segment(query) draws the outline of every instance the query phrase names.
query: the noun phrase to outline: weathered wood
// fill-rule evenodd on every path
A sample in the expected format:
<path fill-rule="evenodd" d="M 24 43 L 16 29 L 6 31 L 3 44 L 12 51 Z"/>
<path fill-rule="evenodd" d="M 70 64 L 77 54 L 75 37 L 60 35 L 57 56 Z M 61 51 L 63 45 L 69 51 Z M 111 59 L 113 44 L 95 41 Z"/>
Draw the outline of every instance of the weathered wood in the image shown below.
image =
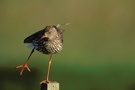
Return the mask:
<path fill-rule="evenodd" d="M 57 82 L 52 82 L 50 83 L 42 83 L 41 86 L 41 90 L 59 90 L 59 83 Z"/>

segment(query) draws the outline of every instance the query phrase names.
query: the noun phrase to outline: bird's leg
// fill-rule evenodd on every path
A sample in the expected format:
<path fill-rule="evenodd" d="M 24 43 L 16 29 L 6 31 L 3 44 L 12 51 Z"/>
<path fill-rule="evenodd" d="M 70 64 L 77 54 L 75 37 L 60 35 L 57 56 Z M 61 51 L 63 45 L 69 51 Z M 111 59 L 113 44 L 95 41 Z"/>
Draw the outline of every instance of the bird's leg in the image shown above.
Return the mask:
<path fill-rule="evenodd" d="M 17 68 L 22 68 L 21 72 L 20 73 L 21 76 L 23 72 L 26 67 L 29 72 L 31 71 L 27 64 L 28 62 L 28 61 L 33 53 L 35 48 L 33 48 L 29 56 L 25 62 L 23 62 L 25 63 L 16 67 Z"/>
<path fill-rule="evenodd" d="M 40 84 L 47 82 L 48 83 L 49 82 L 53 82 L 49 80 L 50 67 L 51 66 L 52 58 L 53 55 L 51 55 L 48 63 L 48 68 L 46 76 L 46 79 L 40 82 Z"/>
<path fill-rule="evenodd" d="M 52 56 L 51 54 L 48 64 L 48 68 L 46 78 L 46 82 L 49 82 L 49 78 L 50 68 L 52 60 Z"/>

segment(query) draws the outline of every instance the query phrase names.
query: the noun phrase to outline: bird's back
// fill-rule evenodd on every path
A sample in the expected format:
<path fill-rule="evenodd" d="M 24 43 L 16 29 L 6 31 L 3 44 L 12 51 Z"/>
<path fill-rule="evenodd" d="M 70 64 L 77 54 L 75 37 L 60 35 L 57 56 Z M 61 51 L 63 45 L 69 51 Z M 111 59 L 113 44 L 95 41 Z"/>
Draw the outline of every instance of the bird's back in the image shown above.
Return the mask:
<path fill-rule="evenodd" d="M 45 32 L 45 29 L 43 29 L 31 35 L 24 39 L 24 43 L 32 43 L 34 41 L 32 40 L 37 40 L 41 38 Z"/>

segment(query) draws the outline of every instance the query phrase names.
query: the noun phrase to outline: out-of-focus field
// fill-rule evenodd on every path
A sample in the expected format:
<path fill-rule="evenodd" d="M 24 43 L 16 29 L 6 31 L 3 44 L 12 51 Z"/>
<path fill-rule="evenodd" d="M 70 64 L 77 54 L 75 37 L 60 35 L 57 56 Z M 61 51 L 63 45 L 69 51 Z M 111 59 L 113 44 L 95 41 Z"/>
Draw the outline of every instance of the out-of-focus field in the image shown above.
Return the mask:
<path fill-rule="evenodd" d="M 54 25 L 60 23 L 65 23 L 69 22 L 71 25 L 65 26 L 60 27 L 65 30 L 64 35 L 64 50 L 54 56 L 52 63 L 50 76 L 50 80 L 58 81 L 60 84 L 60 90 L 135 90 L 135 4 L 134 0 L 76 0 L 56 0 L 58 1 L 46 0 L 1 0 L 0 3 L 0 90 L 40 90 L 39 82 L 44 79 L 47 71 L 47 65 L 49 57 L 48 55 L 44 55 L 36 51 L 32 56 L 28 64 L 32 71 L 33 72 L 24 71 L 23 76 L 19 76 L 20 69 L 13 69 L 18 65 L 22 64 L 26 59 L 31 51 L 31 50 L 27 48 L 27 44 L 23 44 L 24 38 L 37 31 L 43 29 L 47 25 Z"/>

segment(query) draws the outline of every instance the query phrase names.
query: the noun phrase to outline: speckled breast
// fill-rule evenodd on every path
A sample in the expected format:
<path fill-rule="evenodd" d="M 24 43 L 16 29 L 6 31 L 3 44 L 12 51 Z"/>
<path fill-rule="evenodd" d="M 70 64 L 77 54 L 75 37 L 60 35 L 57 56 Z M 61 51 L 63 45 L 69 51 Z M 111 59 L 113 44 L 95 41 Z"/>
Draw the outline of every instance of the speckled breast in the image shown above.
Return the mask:
<path fill-rule="evenodd" d="M 30 43 L 32 44 L 28 46 L 36 49 L 36 50 L 43 53 L 44 54 L 53 54 L 57 53 L 63 49 L 62 46 L 62 44 L 61 40 L 57 39 L 49 41 L 40 40 L 42 41 L 38 42 L 40 41 L 36 42 L 38 41 L 33 41 L 33 43 Z"/>

